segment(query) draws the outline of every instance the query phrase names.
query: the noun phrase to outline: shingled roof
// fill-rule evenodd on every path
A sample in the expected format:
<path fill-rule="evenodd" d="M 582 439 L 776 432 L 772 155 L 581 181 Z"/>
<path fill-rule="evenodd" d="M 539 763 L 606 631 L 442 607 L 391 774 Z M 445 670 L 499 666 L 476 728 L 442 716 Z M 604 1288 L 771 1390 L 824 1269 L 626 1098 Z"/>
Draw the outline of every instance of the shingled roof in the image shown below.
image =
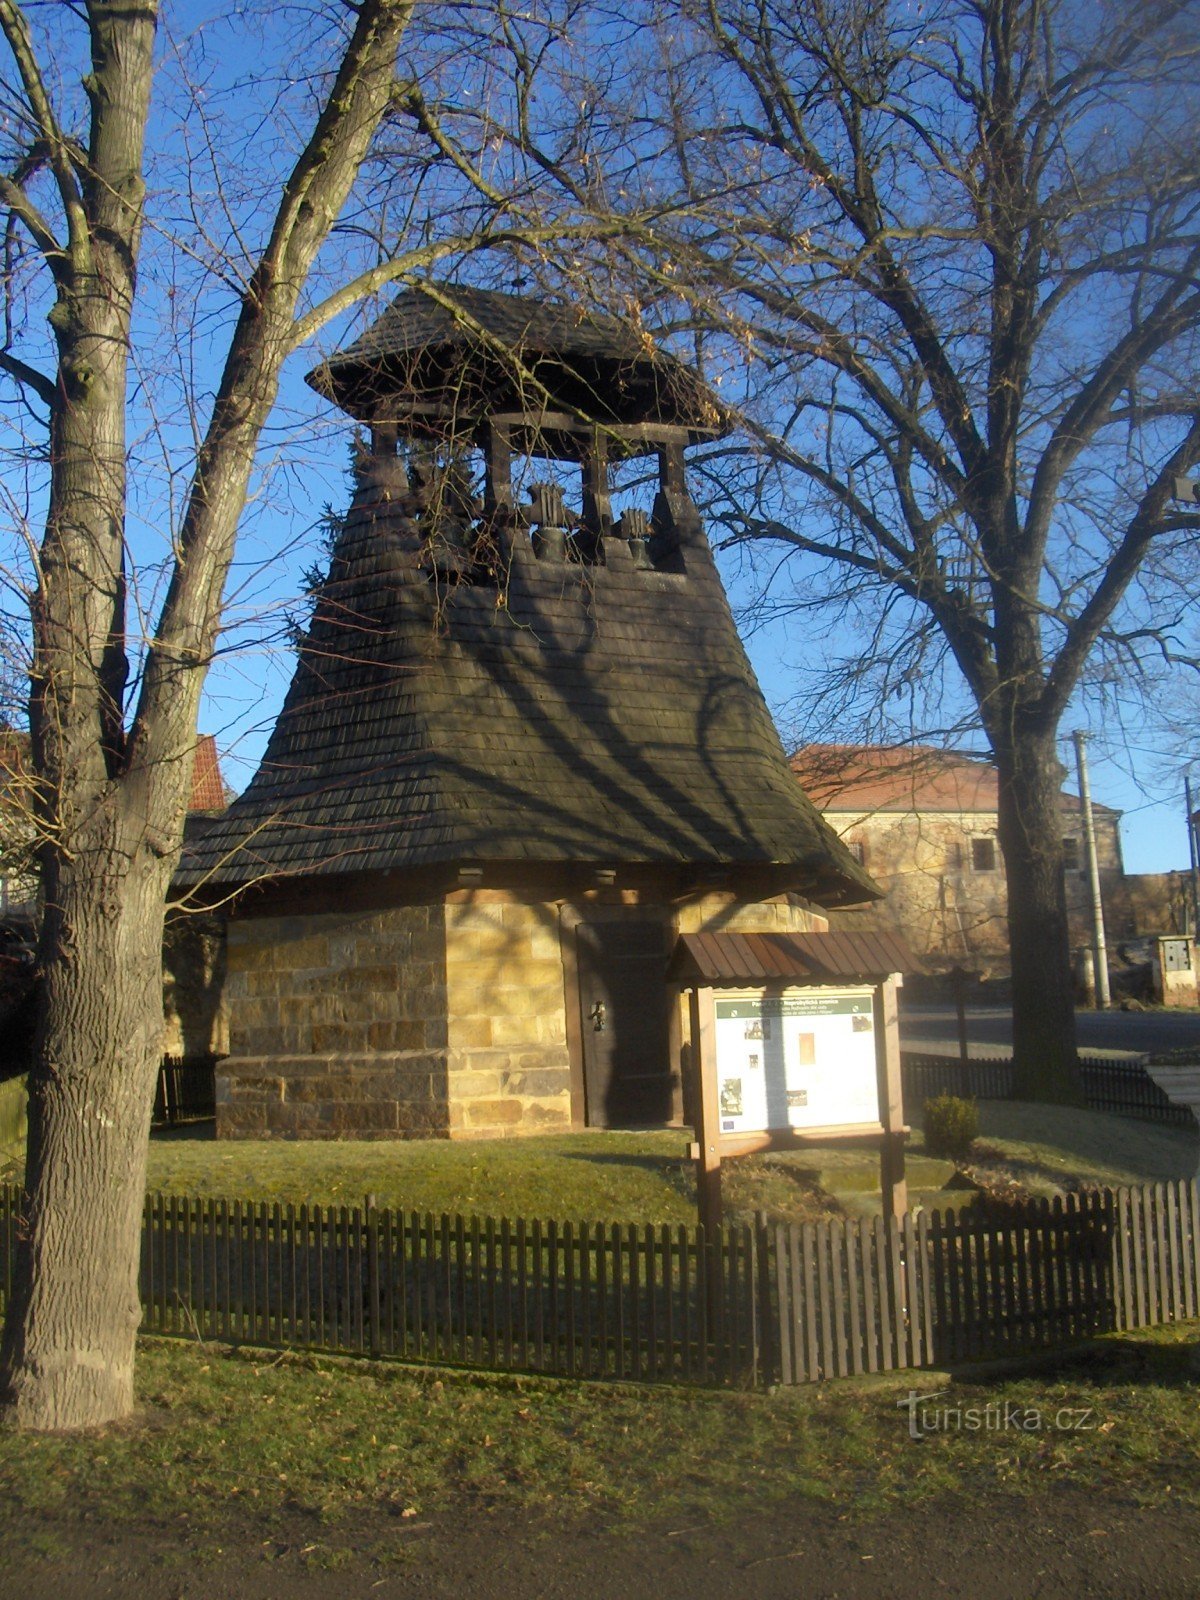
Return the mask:
<path fill-rule="evenodd" d="M 417 405 L 443 409 L 468 423 L 506 410 L 545 406 L 595 421 L 634 424 L 658 423 L 686 427 L 694 440 L 720 431 L 721 415 L 709 391 L 690 369 L 660 350 L 632 323 L 572 306 L 471 287 L 431 283 L 420 289 L 401 292 L 362 337 L 308 374 L 308 383 L 354 417 L 369 420 Z"/>
<path fill-rule="evenodd" d="M 677 572 L 639 568 L 621 540 L 605 540 L 606 564 L 540 560 L 519 528 L 511 534 L 508 569 L 499 583 L 446 582 L 423 566 L 399 510 L 367 491 L 351 510 L 286 702 L 257 775 L 245 792 L 185 855 L 181 879 L 227 886 L 259 877 L 383 872 L 436 864 L 509 862 L 771 864 L 784 869 L 779 881 L 829 905 L 872 899 L 878 892 L 796 785 L 738 635 L 705 541 L 688 544 Z"/>

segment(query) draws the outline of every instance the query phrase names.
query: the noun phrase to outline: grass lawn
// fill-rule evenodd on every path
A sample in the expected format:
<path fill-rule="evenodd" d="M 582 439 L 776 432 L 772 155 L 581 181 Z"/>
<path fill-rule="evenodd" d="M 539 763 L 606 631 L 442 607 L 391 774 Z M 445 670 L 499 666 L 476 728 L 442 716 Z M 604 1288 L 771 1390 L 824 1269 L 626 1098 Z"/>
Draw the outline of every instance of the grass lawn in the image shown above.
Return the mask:
<path fill-rule="evenodd" d="M 596 1132 L 524 1140 L 475 1142 L 413 1141 L 379 1143 L 227 1142 L 175 1135 L 153 1138 L 150 1153 L 150 1188 L 184 1193 L 359 1204 L 369 1192 L 382 1204 L 422 1210 L 662 1223 L 694 1221 L 694 1180 L 686 1154 L 689 1134 Z M 1067 1180 L 1116 1185 L 1191 1176 L 1196 1168 L 1197 1136 L 1186 1131 L 1094 1112 L 1000 1102 L 980 1102 L 983 1142 L 1002 1156 L 1005 1166 L 1037 1193 L 1053 1193 Z M 729 1163 L 725 1173 L 726 1206 L 733 1216 L 750 1217 L 758 1207 L 781 1219 L 802 1220 L 878 1207 L 877 1159 L 868 1152 L 831 1149 L 749 1158 Z M 945 1204 L 942 1188 L 953 1172 L 953 1163 L 925 1157 L 919 1126 L 914 1128 L 907 1165 L 912 1203 Z"/>
<path fill-rule="evenodd" d="M 0 1525 L 14 1537 L 31 1516 L 137 1521 L 215 1530 L 239 1506 L 259 1515 L 304 1512 L 333 1529 L 342 1512 L 379 1510 L 402 1518 L 455 1510 L 530 1511 L 563 1516 L 594 1512 L 635 1527 L 670 1516 L 676 1524 L 737 1517 L 739 1509 L 800 1496 L 862 1514 L 939 1495 L 1031 1494 L 1049 1480 L 1131 1496 L 1144 1503 L 1200 1503 L 1199 1328 L 1195 1325 L 1111 1338 L 1014 1376 L 903 1374 L 762 1395 L 470 1375 L 324 1358 L 275 1356 L 148 1338 L 139 1350 L 140 1418 L 84 1437 L 0 1435 Z M 1037 1408 L 1048 1421 L 1043 1429 L 946 1432 L 913 1442 L 900 1401 L 911 1388 L 943 1396 L 949 1406 Z M 1081 1431 L 1060 1431 L 1048 1423 L 1066 1408 L 1089 1414 Z"/>
<path fill-rule="evenodd" d="M 428 1141 L 360 1142 L 215 1141 L 204 1127 L 156 1134 L 150 1142 L 149 1189 L 180 1194 L 357 1205 L 370 1193 L 384 1206 L 485 1215 L 686 1224 L 695 1220 L 694 1178 L 685 1152 L 691 1135 L 681 1132 L 594 1132 L 521 1140 L 466 1142 Z M 1050 1194 L 1071 1183 L 1132 1184 L 1194 1175 L 1200 1138 L 1192 1132 L 1100 1113 L 984 1100 L 980 1105 L 983 1142 L 1008 1171 L 1035 1193 Z M 780 1220 L 802 1220 L 878 1209 L 878 1164 L 870 1152 L 830 1149 L 746 1158 L 727 1164 L 724 1180 L 727 1212 L 748 1220 L 759 1207 Z M 907 1164 L 911 1205 L 945 1206 L 952 1162 L 925 1157 L 919 1124 L 914 1126 Z M 16 1177 L 18 1152 L 9 1148 L 8 1177 Z"/>

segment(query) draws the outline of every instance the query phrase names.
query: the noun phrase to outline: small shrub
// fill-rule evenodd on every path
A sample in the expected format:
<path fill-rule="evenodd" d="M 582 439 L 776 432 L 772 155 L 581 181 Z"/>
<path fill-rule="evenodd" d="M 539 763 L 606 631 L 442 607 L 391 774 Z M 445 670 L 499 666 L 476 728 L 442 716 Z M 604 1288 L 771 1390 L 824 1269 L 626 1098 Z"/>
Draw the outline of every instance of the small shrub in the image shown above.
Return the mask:
<path fill-rule="evenodd" d="M 944 1094 L 925 1101 L 923 1111 L 924 1138 L 926 1154 L 962 1162 L 969 1157 L 980 1130 L 978 1110 L 975 1100 Z"/>

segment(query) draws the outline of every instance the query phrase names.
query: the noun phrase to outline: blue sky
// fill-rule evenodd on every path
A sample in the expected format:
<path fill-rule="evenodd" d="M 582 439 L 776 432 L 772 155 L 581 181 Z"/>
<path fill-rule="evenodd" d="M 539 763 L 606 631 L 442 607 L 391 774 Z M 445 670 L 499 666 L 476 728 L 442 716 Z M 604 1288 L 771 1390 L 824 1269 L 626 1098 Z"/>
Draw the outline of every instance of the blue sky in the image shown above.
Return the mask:
<path fill-rule="evenodd" d="M 173 9 L 160 41 L 163 64 L 152 125 L 151 222 L 144 247 L 138 333 L 141 365 L 131 399 L 131 548 L 140 570 L 135 602 L 154 616 L 194 443 L 189 406 L 203 419 L 235 302 L 236 274 L 223 284 L 208 268 L 238 260 L 243 236 L 251 245 L 265 223 L 264 194 L 290 161 L 289 121 L 263 115 L 277 93 L 287 116 L 303 126 L 312 103 L 308 73 L 323 55 L 319 36 L 300 45 L 275 12 L 217 8 L 210 28 L 202 23 L 211 8 L 190 1 Z M 231 580 L 228 646 L 213 667 L 202 713 L 202 730 L 216 734 L 233 787 L 244 788 L 258 761 L 290 678 L 293 656 L 280 642 L 305 569 L 317 558 L 323 507 L 343 508 L 349 493 L 344 471 L 352 427 L 304 386 L 303 373 L 347 338 L 376 307 L 327 327 L 319 342 L 289 361 L 278 406 L 264 437 L 261 461 Z M 1123 810 L 1126 866 L 1144 871 L 1186 866 L 1189 857 L 1177 775 L 1166 776 L 1162 749 L 1126 752 L 1107 729 L 1097 729 L 1091 750 L 1094 795 Z M 795 696 L 812 622 L 792 621 L 746 630 L 749 652 L 772 709 L 782 710 Z M 27 494 L 35 527 L 40 483 L 36 459 L 31 467 L 21 414 L 11 413 L 0 446 L 14 498 Z M 57 45 L 67 12 L 38 12 L 37 25 L 56 28 L 54 87 L 65 105 L 79 100 L 79 59 Z M 321 281 L 339 278 L 376 248 L 373 239 L 343 230 Z M 27 353 L 37 357 L 45 303 L 30 291 Z M 732 562 L 725 563 L 733 599 L 740 609 L 750 598 Z M 453 232 L 456 218 L 443 208 L 436 224 Z M 1069 756 L 1070 717 L 1064 723 L 1063 759 Z M 394 225 L 402 236 L 406 218 L 397 214 Z"/>

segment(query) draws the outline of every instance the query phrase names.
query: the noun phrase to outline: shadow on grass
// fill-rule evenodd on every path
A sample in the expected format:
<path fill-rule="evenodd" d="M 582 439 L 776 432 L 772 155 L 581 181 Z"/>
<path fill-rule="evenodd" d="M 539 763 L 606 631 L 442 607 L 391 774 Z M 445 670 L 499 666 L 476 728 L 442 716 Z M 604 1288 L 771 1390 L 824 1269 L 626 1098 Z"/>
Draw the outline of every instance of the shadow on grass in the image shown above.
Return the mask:
<path fill-rule="evenodd" d="M 1017 1353 L 987 1365 L 973 1365 L 968 1362 L 948 1363 L 945 1369 L 958 1381 L 985 1389 L 1011 1385 L 1014 1379 L 1035 1378 L 1041 1383 L 1059 1381 L 1099 1388 L 1142 1385 L 1181 1390 L 1200 1389 L 1200 1326 L 1192 1323 L 1189 1336 L 1181 1338 L 1173 1328 L 1162 1338 L 1118 1334 L 1057 1351 Z"/>
<path fill-rule="evenodd" d="M 157 1126 L 151 1129 L 150 1137 L 153 1142 L 216 1142 L 215 1119 L 206 1119 L 201 1121 L 177 1124 L 172 1126 L 164 1125 Z"/>

